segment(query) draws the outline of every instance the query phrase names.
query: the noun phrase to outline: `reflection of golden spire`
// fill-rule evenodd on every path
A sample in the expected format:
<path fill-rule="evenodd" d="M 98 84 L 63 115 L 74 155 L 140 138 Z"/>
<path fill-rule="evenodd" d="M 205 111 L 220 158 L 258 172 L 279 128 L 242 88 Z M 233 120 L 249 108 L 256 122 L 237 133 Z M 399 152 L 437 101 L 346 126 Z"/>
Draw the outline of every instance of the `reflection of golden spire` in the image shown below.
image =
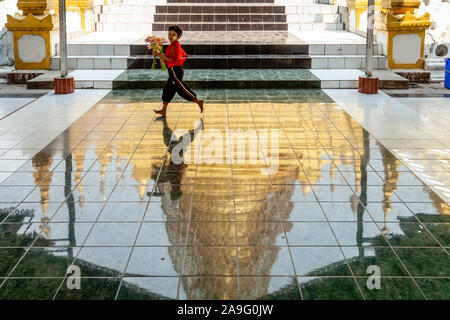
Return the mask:
<path fill-rule="evenodd" d="M 42 223 L 39 227 L 44 233 L 46 238 L 48 238 L 50 237 L 50 233 L 51 229 L 48 224 L 50 220 L 48 217 L 45 216 L 41 218 L 41 223 Z"/>
<path fill-rule="evenodd" d="M 82 145 L 84 146 L 79 146 L 72 151 L 72 153 L 76 168 L 76 170 L 74 174 L 74 181 L 76 185 L 79 192 L 79 203 L 82 208 L 84 204 L 83 189 L 83 187 L 81 179 L 84 163 L 86 150 L 86 145 Z"/>
<path fill-rule="evenodd" d="M 36 184 L 39 184 L 40 193 L 41 197 L 40 201 L 41 203 L 43 217 L 47 215 L 47 211 L 49 199 L 49 195 L 50 185 L 52 180 L 53 172 L 54 171 L 50 172 L 50 167 L 53 161 L 53 157 L 47 153 L 41 152 L 32 158 L 32 164 L 34 169 L 33 176 Z"/>
<path fill-rule="evenodd" d="M 392 193 L 396 190 L 399 177 L 399 171 L 396 169 L 400 166 L 401 162 L 390 153 L 385 147 L 378 143 L 380 147 L 380 151 L 382 155 L 382 160 L 384 167 L 384 176 L 385 174 L 383 189 L 384 194 L 382 207 L 384 212 L 384 221 L 386 221 L 388 215 L 392 209 L 391 201 L 391 197 Z"/>

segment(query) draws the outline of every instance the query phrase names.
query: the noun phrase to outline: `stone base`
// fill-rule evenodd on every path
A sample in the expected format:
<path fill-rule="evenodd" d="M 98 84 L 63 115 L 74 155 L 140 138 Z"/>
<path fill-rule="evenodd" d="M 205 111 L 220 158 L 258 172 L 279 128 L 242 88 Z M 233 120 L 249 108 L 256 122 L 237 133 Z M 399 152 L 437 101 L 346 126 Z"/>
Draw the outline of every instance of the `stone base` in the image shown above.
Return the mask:
<path fill-rule="evenodd" d="M 379 78 L 373 77 L 368 77 L 365 75 L 359 77 L 358 86 L 358 90 L 360 93 L 371 94 L 377 94 L 378 92 L 379 82 Z"/>
<path fill-rule="evenodd" d="M 392 69 L 391 71 L 407 79 L 411 82 L 416 83 L 430 83 L 430 72 L 419 69 L 413 69 L 409 70 L 405 69 Z"/>
<path fill-rule="evenodd" d="M 58 77 L 54 78 L 54 86 L 55 94 L 64 94 L 73 93 L 75 87 L 74 82 L 74 78 L 70 76 L 66 77 Z"/>
<path fill-rule="evenodd" d="M 32 79 L 48 72 L 48 70 L 14 70 L 16 71 L 8 72 L 7 75 L 7 83 L 10 84 L 26 84 L 27 82 L 28 81 Z"/>

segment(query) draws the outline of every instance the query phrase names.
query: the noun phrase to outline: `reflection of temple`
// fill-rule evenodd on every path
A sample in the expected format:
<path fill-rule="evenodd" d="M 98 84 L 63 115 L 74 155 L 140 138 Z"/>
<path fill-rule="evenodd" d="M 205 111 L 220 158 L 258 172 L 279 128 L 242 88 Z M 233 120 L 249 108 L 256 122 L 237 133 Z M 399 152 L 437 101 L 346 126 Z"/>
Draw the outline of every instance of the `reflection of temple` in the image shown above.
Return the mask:
<path fill-rule="evenodd" d="M 344 112 L 337 110 L 326 114 L 312 110 L 312 105 L 299 103 L 296 107 L 302 123 L 286 131 L 287 137 L 280 133 L 279 170 L 269 178 L 260 171 L 264 165 L 260 162 L 253 164 L 246 163 L 229 165 L 225 164 L 188 164 L 180 175 L 180 186 L 174 186 L 171 180 L 161 180 L 157 187 L 162 199 L 162 208 L 169 221 L 234 221 L 235 215 L 239 221 L 287 221 L 293 206 L 291 200 L 297 180 L 301 184 L 305 195 L 312 191 L 309 185 L 319 182 L 322 178 L 324 166 L 331 164 L 323 148 L 332 156 L 335 163 L 353 167 L 356 179 L 352 183 L 361 192 L 362 176 L 367 181 L 367 175 L 362 172 L 364 165 L 363 161 L 367 146 L 362 128 Z M 88 148 L 93 148 L 101 168 L 98 174 L 100 191 L 104 186 L 108 166 L 115 163 L 117 168 L 123 160 L 129 163 L 122 179 L 131 179 L 141 199 L 145 198 L 149 181 L 157 177 L 167 148 L 162 138 L 163 124 L 159 121 L 154 121 L 148 131 L 121 131 L 109 145 L 106 140 L 84 140 L 80 145 L 78 137 L 72 142 L 70 137 L 67 142 L 75 164 L 74 177 L 77 190 L 82 196 L 83 184 L 81 174 Z M 217 274 L 235 274 L 235 265 L 227 263 L 236 259 L 234 223 L 229 229 L 225 224 L 210 223 L 186 230 L 186 224 L 167 224 L 167 234 L 173 246 L 168 249 L 176 271 L 181 274 L 209 274 L 209 270 L 215 270 Z M 237 291 L 237 282 L 225 277 L 217 277 L 213 285 L 206 276 L 189 280 L 183 277 L 182 282 L 190 298 L 200 299 L 213 296 L 219 299 L 226 299 L 234 296 Z M 268 246 L 275 245 L 277 237 L 284 232 L 280 223 L 266 224 L 249 223 L 239 225 L 237 232 L 237 241 Z M 238 258 L 240 266 L 256 273 L 269 275 L 278 255 L 278 249 L 273 250 L 266 256 L 258 254 L 257 250 L 241 249 Z M 385 196 L 383 207 L 387 215 L 390 208 L 390 194 L 394 191 L 399 175 L 396 169 L 400 162 L 388 154 L 382 150 L 386 184 L 383 188 Z M 48 174 L 47 185 L 40 184 L 41 198 L 44 213 L 48 198 L 51 176 L 49 169 L 52 162 L 51 155 L 40 153 L 34 161 L 36 182 Z M 227 106 L 218 103 L 209 105 L 214 115 L 205 119 L 206 129 L 213 128 L 226 137 Z M 260 102 L 253 112 L 254 122 L 259 129 L 279 129 L 279 122 L 269 114 L 270 106 Z M 268 288 L 268 278 L 256 277 L 254 282 L 240 282 L 241 296 L 257 297 L 266 295 Z M 167 125 L 172 128 L 192 129 L 195 118 L 179 118 L 168 116 Z M 249 122 L 243 115 L 238 118 L 230 118 L 230 127 L 248 130 Z M 228 113 L 239 115 L 249 104 L 228 104 Z M 210 144 L 198 136 L 191 144 L 191 152 L 199 147 L 202 151 Z M 75 130 L 88 122 L 93 113 L 88 112 L 71 127 Z M 212 243 L 231 244 L 228 250 L 213 250 L 205 246 Z M 187 243 L 188 239 L 195 239 L 196 246 L 187 250 L 183 260 L 183 245 Z M 327 173 L 332 181 L 337 169 L 331 165 Z M 182 195 L 174 199 L 170 192 L 177 187 Z M 276 108 L 283 108 L 289 104 L 271 103 Z M 291 227 L 289 222 L 283 225 L 287 232 Z M 154 105 L 146 103 L 146 109 L 151 110 Z M 355 212 L 358 204 L 350 204 Z M 170 154 L 164 164 L 169 164 Z M 296 159 L 291 146 L 295 148 Z M 82 198 L 73 200 L 82 202 Z M 354 148 L 349 147 L 349 140 Z M 291 121 L 287 118 L 280 121 Z M 345 137 L 339 131 L 345 132 Z"/>

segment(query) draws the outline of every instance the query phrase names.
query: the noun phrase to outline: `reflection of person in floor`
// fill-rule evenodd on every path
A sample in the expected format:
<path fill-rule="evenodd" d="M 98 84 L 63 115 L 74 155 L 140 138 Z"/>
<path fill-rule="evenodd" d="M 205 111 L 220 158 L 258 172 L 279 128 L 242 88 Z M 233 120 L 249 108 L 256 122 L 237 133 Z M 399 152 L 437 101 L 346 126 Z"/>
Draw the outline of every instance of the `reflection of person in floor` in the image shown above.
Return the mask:
<path fill-rule="evenodd" d="M 163 104 L 162 109 L 153 111 L 156 113 L 164 116 L 168 105 L 171 101 L 176 93 L 177 93 L 186 100 L 197 103 L 202 113 L 204 101 L 198 99 L 194 91 L 184 82 L 182 80 L 184 73 L 182 65 L 187 60 L 187 55 L 178 40 L 182 34 L 182 30 L 178 25 L 173 25 L 168 28 L 168 37 L 170 44 L 166 49 L 165 54 L 159 53 L 153 50 L 153 55 L 159 57 L 161 61 L 167 64 L 169 75 L 169 77 L 164 87 L 162 96 Z"/>
<path fill-rule="evenodd" d="M 182 161 L 178 164 L 173 161 L 172 151 L 177 152 L 176 156 L 183 160 L 183 149 L 187 148 L 197 135 L 203 128 L 203 120 L 201 119 L 197 127 L 187 132 L 179 138 L 174 136 L 173 135 L 173 130 L 168 127 L 167 121 L 165 116 L 161 116 L 155 120 L 163 121 L 163 139 L 165 144 L 168 148 L 168 153 L 171 155 L 169 165 L 164 165 L 159 176 L 158 184 L 169 181 L 171 185 L 171 200 L 179 199 L 182 195 L 181 186 L 180 184 L 184 173 L 184 169 L 188 166 Z M 152 195 L 161 196 L 161 192 L 156 192 Z M 183 146 L 183 148 L 179 148 L 173 149 L 178 145 Z M 151 192 L 147 192 L 147 196 L 151 196 Z"/>

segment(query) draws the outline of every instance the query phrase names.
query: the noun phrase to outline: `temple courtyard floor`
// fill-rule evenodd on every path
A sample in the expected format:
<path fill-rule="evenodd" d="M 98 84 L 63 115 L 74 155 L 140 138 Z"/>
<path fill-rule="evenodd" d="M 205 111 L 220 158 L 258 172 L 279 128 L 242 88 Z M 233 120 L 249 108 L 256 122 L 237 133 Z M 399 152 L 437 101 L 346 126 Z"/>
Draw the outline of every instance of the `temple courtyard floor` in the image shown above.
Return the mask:
<path fill-rule="evenodd" d="M 166 117 L 157 118 L 152 110 L 160 108 L 161 90 L 126 90 L 80 89 L 69 95 L 59 95 L 46 91 L 33 91 L 35 95 L 2 88 L 0 99 L 0 299 L 450 299 L 450 99 L 444 94 L 392 90 L 364 96 L 353 89 L 199 89 L 196 93 L 205 100 L 205 112 L 201 114 L 196 105 L 176 97 L 170 105 Z"/>

